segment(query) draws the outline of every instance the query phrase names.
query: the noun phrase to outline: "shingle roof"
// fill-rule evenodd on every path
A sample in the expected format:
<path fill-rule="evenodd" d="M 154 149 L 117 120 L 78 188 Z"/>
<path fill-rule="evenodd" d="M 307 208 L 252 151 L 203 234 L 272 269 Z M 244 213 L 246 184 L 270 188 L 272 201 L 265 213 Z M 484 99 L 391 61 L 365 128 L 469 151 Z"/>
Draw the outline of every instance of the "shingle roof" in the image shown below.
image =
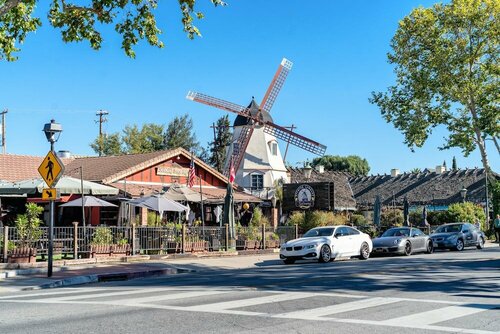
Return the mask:
<path fill-rule="evenodd" d="M 444 172 L 440 174 L 428 171 L 421 173 L 406 173 L 393 177 L 389 175 L 381 175 L 351 178 L 350 183 L 353 190 L 355 198 L 359 206 L 372 206 L 377 195 L 380 195 L 383 204 L 389 204 L 402 205 L 405 197 L 413 204 L 425 204 L 446 205 L 462 201 L 460 190 L 464 187 L 467 189 L 466 200 L 478 203 L 484 202 L 485 198 L 485 174 L 484 169 L 477 169 L 452 170 Z M 498 174 L 493 174 L 498 178 Z"/>
<path fill-rule="evenodd" d="M 348 181 L 350 174 L 343 172 L 329 171 L 325 171 L 321 173 L 315 170 L 312 170 L 310 178 L 306 179 L 302 168 L 297 168 L 289 167 L 288 171 L 290 174 L 290 179 L 291 183 L 310 182 L 334 182 L 335 192 L 335 210 L 355 210 L 356 206 L 356 202 L 354 198 L 353 193 Z"/>
<path fill-rule="evenodd" d="M 44 157 L 31 156 L 25 155 L 0 154 L 0 179 L 13 182 L 16 181 L 31 179 L 36 178 L 41 178 L 38 172 L 38 168 L 43 161 Z M 72 158 L 62 158 L 61 160 L 65 166 L 73 160 Z"/>

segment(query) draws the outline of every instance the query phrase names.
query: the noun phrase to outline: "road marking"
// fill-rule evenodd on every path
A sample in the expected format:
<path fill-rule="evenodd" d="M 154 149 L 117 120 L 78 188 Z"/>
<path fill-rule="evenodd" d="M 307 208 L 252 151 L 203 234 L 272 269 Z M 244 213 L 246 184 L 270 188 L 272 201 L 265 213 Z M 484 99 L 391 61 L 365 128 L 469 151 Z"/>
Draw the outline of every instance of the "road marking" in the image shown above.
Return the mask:
<path fill-rule="evenodd" d="M 330 306 L 290 312 L 278 314 L 274 317 L 285 318 L 291 318 L 309 320 L 313 320 L 319 317 L 346 312 L 359 310 L 366 308 L 380 306 L 393 303 L 400 301 L 400 299 L 396 298 L 392 298 L 376 297 L 374 298 L 366 299 L 332 305 Z"/>
<path fill-rule="evenodd" d="M 231 301 L 200 305 L 188 307 L 185 307 L 185 310 L 194 311 L 206 311 L 204 310 L 223 311 L 229 309 L 239 308 L 243 307 L 259 305 L 269 303 L 273 303 L 286 301 L 306 298 L 315 296 L 315 293 L 293 292 L 286 294 L 275 294 L 270 296 L 266 296 L 246 299 L 242 299 Z"/>
<path fill-rule="evenodd" d="M 28 294 L 18 294 L 14 295 L 2 296 L 1 295 L 0 300 L 5 299 L 19 298 L 30 297 L 43 296 L 47 295 L 66 294 L 73 293 L 77 292 L 96 291 L 102 290 L 102 288 L 64 288 L 64 290 L 61 290 L 49 292 L 43 292 Z"/>
<path fill-rule="evenodd" d="M 106 297 L 110 297 L 126 295 L 145 293 L 165 291 L 170 290 L 167 288 L 154 288 L 150 289 L 146 289 L 130 290 L 125 291 L 109 292 L 105 290 L 102 292 L 83 295 L 73 296 L 56 297 L 52 298 L 47 298 L 44 300 L 48 302 L 55 301 L 76 300 L 96 298 Z"/>
<path fill-rule="evenodd" d="M 396 318 L 383 321 L 382 323 L 412 326 L 417 325 L 429 325 L 461 317 L 467 316 L 481 312 L 499 307 L 499 305 L 479 304 L 464 304 L 464 305 L 444 307 L 437 310 L 429 311 Z"/>
<path fill-rule="evenodd" d="M 141 305 L 147 303 L 158 301 L 181 299 L 196 297 L 208 296 L 213 295 L 219 295 L 229 293 L 229 291 L 190 291 L 188 292 L 182 292 L 165 295 L 154 296 L 138 298 L 133 298 L 122 300 L 124 304 L 129 305 Z"/>

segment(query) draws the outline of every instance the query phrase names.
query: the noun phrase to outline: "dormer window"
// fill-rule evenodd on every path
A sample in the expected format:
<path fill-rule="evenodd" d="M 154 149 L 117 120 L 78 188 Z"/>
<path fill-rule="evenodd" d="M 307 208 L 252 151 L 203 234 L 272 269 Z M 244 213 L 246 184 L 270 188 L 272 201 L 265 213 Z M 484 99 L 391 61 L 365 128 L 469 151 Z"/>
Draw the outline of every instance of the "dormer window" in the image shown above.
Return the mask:
<path fill-rule="evenodd" d="M 278 145 L 276 141 L 271 141 L 269 142 L 268 142 L 270 153 L 271 151 L 271 155 L 276 156 L 278 155 Z"/>

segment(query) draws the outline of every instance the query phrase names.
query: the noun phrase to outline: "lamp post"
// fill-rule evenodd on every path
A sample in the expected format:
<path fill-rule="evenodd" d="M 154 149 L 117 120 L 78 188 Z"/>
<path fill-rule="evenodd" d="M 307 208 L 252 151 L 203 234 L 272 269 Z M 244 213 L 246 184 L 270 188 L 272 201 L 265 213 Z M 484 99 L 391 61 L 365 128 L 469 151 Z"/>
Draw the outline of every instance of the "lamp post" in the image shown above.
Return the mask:
<path fill-rule="evenodd" d="M 54 204 L 54 200 L 52 199 L 50 200 L 49 223 L 49 233 L 48 237 L 49 241 L 48 250 L 48 267 L 47 276 L 50 277 L 52 276 L 53 268 L 53 241 L 54 219 L 54 210 L 55 212 Z M 53 154 L 54 152 L 54 143 L 57 142 L 62 131 L 62 126 L 53 119 L 50 122 L 45 124 L 43 130 L 47 139 L 50 144 L 50 149 Z"/>
<path fill-rule="evenodd" d="M 311 176 L 312 170 L 312 168 L 308 161 L 306 161 L 305 166 L 303 168 L 304 177 L 305 177 L 307 181 Z"/>
<path fill-rule="evenodd" d="M 462 198 L 463 203 L 465 203 L 466 196 L 467 192 L 467 190 L 464 185 L 460 191 L 460 194 Z"/>

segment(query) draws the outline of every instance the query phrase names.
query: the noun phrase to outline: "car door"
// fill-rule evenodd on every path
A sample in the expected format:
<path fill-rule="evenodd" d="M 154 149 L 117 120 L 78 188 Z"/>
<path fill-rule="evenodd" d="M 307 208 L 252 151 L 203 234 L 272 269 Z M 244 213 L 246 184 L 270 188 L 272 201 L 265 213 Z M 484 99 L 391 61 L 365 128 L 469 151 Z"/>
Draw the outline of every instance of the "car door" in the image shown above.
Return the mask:
<path fill-rule="evenodd" d="M 462 232 L 464 236 L 464 242 L 465 246 L 469 246 L 474 245 L 476 244 L 476 240 L 474 238 L 474 229 L 472 225 L 467 223 L 462 225 Z"/>
<path fill-rule="evenodd" d="M 357 230 L 350 227 L 346 227 L 347 231 L 348 231 L 350 236 L 349 239 L 350 247 L 349 245 L 350 251 L 351 255 L 359 255 L 360 250 L 361 248 L 362 238 L 362 234 Z"/>
<path fill-rule="evenodd" d="M 411 231 L 411 241 L 413 245 L 415 251 L 420 251 L 425 249 L 426 247 L 425 243 L 426 241 L 426 235 L 420 230 L 416 228 L 412 228 Z"/>
<path fill-rule="evenodd" d="M 337 227 L 337 229 L 335 230 L 333 242 L 334 248 L 333 252 L 338 256 L 346 256 L 350 253 L 351 249 L 351 243 L 350 236 L 349 232 L 346 227 L 342 226 L 341 227 Z"/>

